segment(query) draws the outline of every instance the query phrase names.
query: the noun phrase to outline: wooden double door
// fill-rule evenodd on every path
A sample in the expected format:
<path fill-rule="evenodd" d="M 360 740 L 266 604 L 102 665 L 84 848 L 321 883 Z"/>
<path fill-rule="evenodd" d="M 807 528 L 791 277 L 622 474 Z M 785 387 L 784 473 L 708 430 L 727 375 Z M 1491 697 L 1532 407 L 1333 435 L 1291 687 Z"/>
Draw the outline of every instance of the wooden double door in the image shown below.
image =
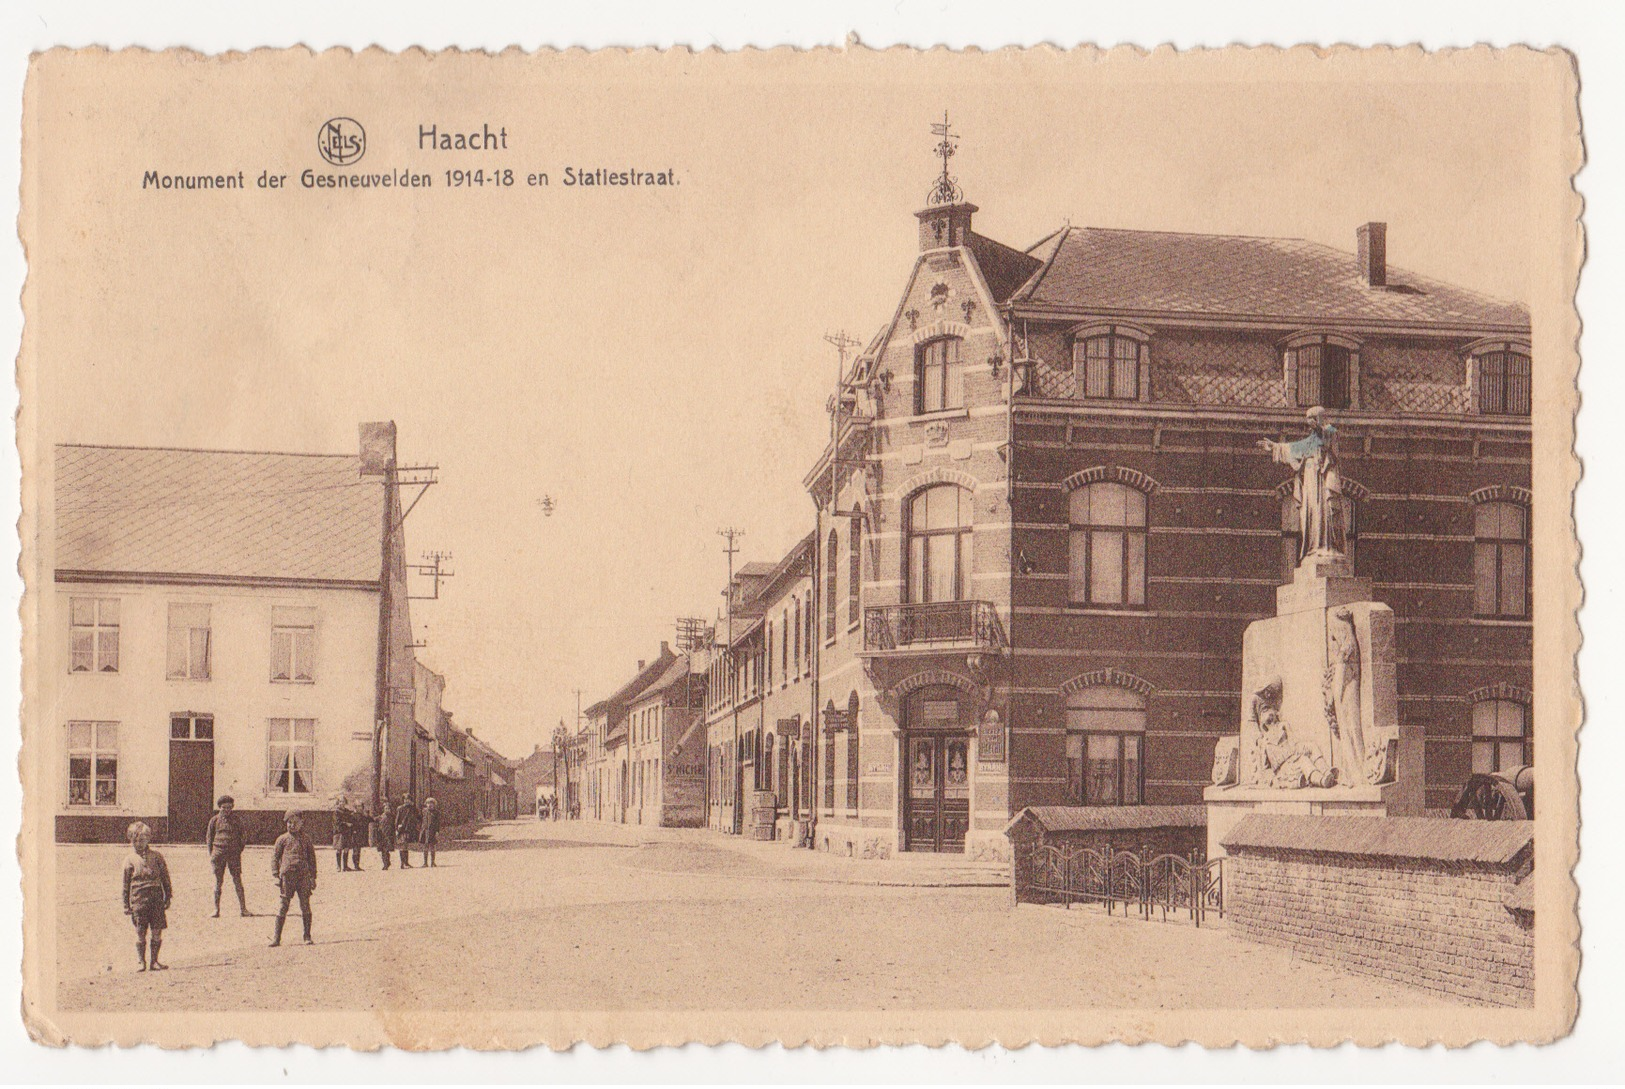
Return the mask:
<path fill-rule="evenodd" d="M 963 852 L 969 821 L 969 738 L 965 733 L 911 731 L 904 736 L 905 764 L 903 773 L 905 850 L 929 852 Z"/>

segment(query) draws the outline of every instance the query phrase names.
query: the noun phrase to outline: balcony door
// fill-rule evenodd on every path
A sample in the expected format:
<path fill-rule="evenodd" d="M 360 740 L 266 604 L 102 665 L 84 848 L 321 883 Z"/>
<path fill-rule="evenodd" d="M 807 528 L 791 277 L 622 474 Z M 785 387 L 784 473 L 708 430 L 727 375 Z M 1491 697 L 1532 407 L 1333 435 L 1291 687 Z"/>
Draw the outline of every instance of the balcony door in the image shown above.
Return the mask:
<path fill-rule="evenodd" d="M 969 735 L 965 708 L 956 689 L 926 688 L 912 694 L 905 706 L 905 731 L 903 737 L 904 850 L 924 852 L 963 852 L 969 821 Z"/>
<path fill-rule="evenodd" d="M 971 541 L 973 514 L 971 490 L 951 484 L 942 484 L 929 487 L 917 493 L 909 503 L 907 525 L 908 547 L 907 593 L 909 603 L 918 604 L 961 601 L 970 595 Z"/>

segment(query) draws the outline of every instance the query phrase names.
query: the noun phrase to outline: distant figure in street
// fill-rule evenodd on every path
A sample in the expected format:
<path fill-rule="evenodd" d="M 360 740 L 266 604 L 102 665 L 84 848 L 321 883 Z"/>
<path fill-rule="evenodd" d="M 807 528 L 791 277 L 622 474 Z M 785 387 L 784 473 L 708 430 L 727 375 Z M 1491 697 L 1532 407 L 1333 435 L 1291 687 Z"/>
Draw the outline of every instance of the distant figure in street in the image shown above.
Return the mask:
<path fill-rule="evenodd" d="M 367 846 L 369 832 L 370 820 L 361 805 L 357 803 L 356 807 L 347 807 L 346 812 L 345 839 L 350 869 L 358 872 L 362 869 L 361 862 L 363 849 Z"/>
<path fill-rule="evenodd" d="M 273 851 L 271 869 L 280 891 L 280 903 L 270 947 L 280 946 L 286 918 L 291 903 L 297 895 L 303 920 L 303 939 L 306 944 L 313 944 L 311 898 L 317 885 L 317 860 L 314 846 L 304 833 L 302 816 L 297 812 L 288 814 L 286 821 L 287 831 L 277 839 Z"/>
<path fill-rule="evenodd" d="M 368 834 L 370 843 L 379 853 L 383 869 L 387 871 L 391 868 L 391 855 L 394 848 L 394 817 L 387 798 L 378 803 L 378 808 L 369 826 Z"/>
<path fill-rule="evenodd" d="M 205 842 L 214 876 L 214 918 L 218 918 L 224 877 L 228 869 L 233 880 L 242 916 L 249 917 L 242 875 L 242 858 L 246 837 L 241 821 L 234 812 L 234 799 L 226 794 L 217 801 L 218 811 L 211 817 L 206 829 Z"/>
<path fill-rule="evenodd" d="M 341 796 L 335 801 L 332 817 L 332 843 L 335 853 L 335 867 L 340 873 L 349 871 L 347 838 L 350 818 L 345 798 Z"/>
<path fill-rule="evenodd" d="M 166 861 L 160 853 L 150 847 L 151 829 L 144 822 L 136 821 L 128 826 L 127 834 L 132 850 L 123 867 L 122 883 L 123 911 L 131 918 L 137 932 L 138 971 L 160 971 L 168 968 L 158 960 L 163 933 L 167 926 L 166 911 L 172 900 L 172 888 Z M 149 932 L 151 942 L 149 964 L 148 955 Z"/>
<path fill-rule="evenodd" d="M 420 836 L 425 865 L 432 867 L 437 865 L 435 857 L 440 819 L 436 800 L 431 797 L 426 800 L 422 815 Z"/>
<path fill-rule="evenodd" d="M 410 796 L 404 798 L 395 815 L 395 840 L 399 850 L 401 868 L 411 868 L 409 857 L 410 845 L 416 841 L 419 833 L 419 816 L 418 811 Z"/>

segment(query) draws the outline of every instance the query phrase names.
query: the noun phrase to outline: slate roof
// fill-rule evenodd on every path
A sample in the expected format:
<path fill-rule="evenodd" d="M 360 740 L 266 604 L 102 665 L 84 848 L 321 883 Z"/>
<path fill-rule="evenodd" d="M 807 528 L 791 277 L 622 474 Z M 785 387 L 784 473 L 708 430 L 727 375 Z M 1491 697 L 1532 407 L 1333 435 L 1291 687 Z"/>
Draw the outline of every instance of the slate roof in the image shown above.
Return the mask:
<path fill-rule="evenodd" d="M 1528 308 L 1388 265 L 1388 288 L 1374 288 L 1364 283 L 1354 254 L 1307 240 L 1096 228 L 1066 227 L 1026 251 L 1046 263 L 1012 294 L 1015 305 L 1107 313 L 1168 313 L 1280 319 L 1290 324 L 1346 321 L 1491 326 L 1527 329 L 1530 320 Z"/>
<path fill-rule="evenodd" d="M 669 667 L 652 682 L 632 696 L 628 702 L 637 703 L 666 690 L 687 674 L 690 669 L 689 658 L 685 655 L 680 655 L 673 659 Z"/>
<path fill-rule="evenodd" d="M 1431 860 L 1455 863 L 1500 864 L 1510 862 L 1534 841 L 1533 821 L 1483 821 L 1435 818 L 1317 817 L 1253 813 L 1243 818 L 1221 841 L 1227 851 L 1279 850 Z"/>
<path fill-rule="evenodd" d="M 56 569 L 111 574 L 171 575 L 377 582 L 380 574 L 384 493 L 380 478 L 360 476 L 360 457 L 296 454 L 73 445 L 58 445 L 55 454 Z"/>

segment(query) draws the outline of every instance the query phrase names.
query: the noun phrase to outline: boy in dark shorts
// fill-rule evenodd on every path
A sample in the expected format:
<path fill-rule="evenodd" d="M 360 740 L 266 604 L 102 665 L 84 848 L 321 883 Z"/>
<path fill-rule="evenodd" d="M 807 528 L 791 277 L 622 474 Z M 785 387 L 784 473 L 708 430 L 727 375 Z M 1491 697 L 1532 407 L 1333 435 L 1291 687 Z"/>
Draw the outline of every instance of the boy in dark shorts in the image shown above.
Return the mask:
<path fill-rule="evenodd" d="M 207 825 L 205 841 L 214 875 L 214 918 L 218 918 L 224 877 L 228 869 L 232 877 L 242 916 L 249 917 L 242 877 L 242 855 L 246 840 L 241 820 L 234 814 L 234 799 L 227 794 L 217 801 L 218 810 Z"/>
<path fill-rule="evenodd" d="M 436 859 L 437 842 L 440 820 L 436 799 L 431 797 L 426 800 L 421 816 L 420 834 L 425 866 L 437 866 Z"/>
<path fill-rule="evenodd" d="M 132 849 L 123 867 L 123 911 L 130 916 L 136 929 L 139 970 L 165 971 L 168 967 L 158 961 L 163 932 L 167 926 L 166 910 L 172 900 L 172 890 L 167 864 L 162 855 L 150 847 L 151 829 L 143 822 L 135 821 L 128 828 L 127 833 Z M 150 963 L 147 957 L 150 933 Z"/>
<path fill-rule="evenodd" d="M 317 862 L 314 846 L 303 831 L 303 817 L 298 813 L 289 813 L 286 819 L 287 830 L 275 843 L 272 859 L 272 873 L 280 888 L 280 905 L 275 921 L 274 936 L 268 945 L 275 947 L 280 945 L 286 917 L 292 900 L 297 896 L 303 920 L 304 944 L 312 944 L 312 913 L 310 899 L 316 888 Z"/>

